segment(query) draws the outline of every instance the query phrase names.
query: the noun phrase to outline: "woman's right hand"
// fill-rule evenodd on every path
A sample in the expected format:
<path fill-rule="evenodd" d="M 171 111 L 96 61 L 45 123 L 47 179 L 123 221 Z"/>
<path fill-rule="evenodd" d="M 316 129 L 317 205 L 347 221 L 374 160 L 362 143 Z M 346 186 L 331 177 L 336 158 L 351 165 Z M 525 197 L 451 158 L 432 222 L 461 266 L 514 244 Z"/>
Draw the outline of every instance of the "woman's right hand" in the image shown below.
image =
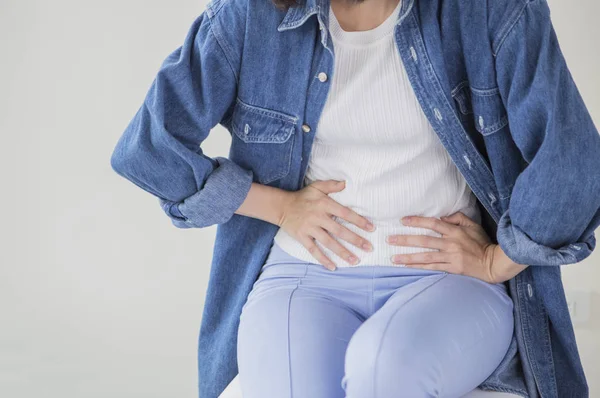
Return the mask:
<path fill-rule="evenodd" d="M 351 231 L 333 219 L 334 215 L 372 233 L 375 229 L 368 219 L 361 216 L 349 208 L 340 204 L 328 196 L 329 193 L 341 191 L 345 186 L 345 181 L 327 180 L 318 180 L 297 191 L 289 191 L 289 199 L 285 202 L 279 226 L 298 241 L 311 253 L 313 257 L 330 270 L 335 270 L 336 266 L 323 252 L 316 244 L 316 240 L 352 265 L 356 264 L 359 259 L 336 240 L 333 236 L 340 238 L 363 250 L 372 251 L 371 243 L 359 235 Z"/>

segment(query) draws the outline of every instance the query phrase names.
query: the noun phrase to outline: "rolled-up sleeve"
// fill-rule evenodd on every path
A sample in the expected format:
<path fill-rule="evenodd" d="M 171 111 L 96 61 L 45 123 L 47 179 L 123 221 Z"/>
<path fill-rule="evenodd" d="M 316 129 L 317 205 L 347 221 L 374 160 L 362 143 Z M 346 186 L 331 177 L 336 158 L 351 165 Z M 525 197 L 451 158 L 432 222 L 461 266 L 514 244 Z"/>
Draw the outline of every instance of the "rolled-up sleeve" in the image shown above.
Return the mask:
<path fill-rule="evenodd" d="M 561 265 L 579 262 L 590 255 L 596 244 L 594 232 L 600 223 L 600 136 L 585 105 L 566 63 L 550 18 L 550 10 L 545 0 L 534 0 L 526 3 L 520 15 L 504 38 L 496 55 L 497 82 L 508 113 L 510 133 L 528 164 L 516 180 L 507 209 L 498 221 L 497 240 L 504 252 L 515 262 L 526 265 Z"/>
<path fill-rule="evenodd" d="M 211 158 L 204 154 L 200 145 L 207 137 L 211 129 L 221 122 L 234 102 L 237 90 L 235 66 L 228 60 L 211 26 L 211 20 L 205 11 L 192 24 L 181 47 L 172 52 L 163 62 L 143 102 L 118 141 L 111 156 L 111 166 L 115 172 L 158 198 L 160 206 L 171 219 L 173 224 L 180 228 L 203 227 L 227 222 L 243 202 L 250 188 L 253 177 L 252 171 L 241 167 L 226 157 Z"/>

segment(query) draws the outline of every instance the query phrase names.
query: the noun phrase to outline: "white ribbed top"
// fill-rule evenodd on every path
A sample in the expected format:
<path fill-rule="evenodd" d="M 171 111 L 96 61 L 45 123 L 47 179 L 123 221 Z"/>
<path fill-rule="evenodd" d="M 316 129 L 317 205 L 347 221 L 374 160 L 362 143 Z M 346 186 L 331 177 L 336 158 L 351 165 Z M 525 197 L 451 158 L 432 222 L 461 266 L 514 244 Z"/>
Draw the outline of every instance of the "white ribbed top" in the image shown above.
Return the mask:
<path fill-rule="evenodd" d="M 408 215 L 439 217 L 461 211 L 478 223 L 481 221 L 476 198 L 452 160 L 421 109 L 408 78 L 396 46 L 393 33 L 401 6 L 400 1 L 393 13 L 380 25 L 368 31 L 343 31 L 330 7 L 329 28 L 335 51 L 334 72 L 329 78 L 330 90 L 318 124 L 304 181 L 305 186 L 317 180 L 346 180 L 345 190 L 328 195 L 334 200 L 371 220 L 377 229 L 373 232 L 368 232 L 340 218 L 334 219 L 350 230 L 368 239 L 374 246 L 373 252 L 367 252 L 341 239 L 335 238 L 361 259 L 357 265 L 405 265 L 391 263 L 392 254 L 434 251 L 438 249 L 390 245 L 385 241 L 389 234 L 442 236 L 436 231 L 402 225 L 401 218 Z M 280 228 L 275 237 L 275 243 L 292 256 L 311 262 L 318 262 L 300 243 Z M 317 244 L 338 267 L 352 266 L 316 240 Z"/>

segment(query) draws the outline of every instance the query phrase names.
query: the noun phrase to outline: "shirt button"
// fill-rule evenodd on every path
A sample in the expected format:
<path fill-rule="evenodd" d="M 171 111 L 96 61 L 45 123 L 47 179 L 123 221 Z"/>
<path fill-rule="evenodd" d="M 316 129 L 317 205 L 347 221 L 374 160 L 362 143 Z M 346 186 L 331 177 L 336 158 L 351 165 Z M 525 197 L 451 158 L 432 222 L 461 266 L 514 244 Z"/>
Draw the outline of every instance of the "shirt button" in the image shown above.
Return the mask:
<path fill-rule="evenodd" d="M 306 133 L 310 132 L 311 130 L 310 126 L 306 125 L 308 124 L 303 124 L 302 126 L 302 130 Z"/>
<path fill-rule="evenodd" d="M 322 72 L 321 71 L 318 75 L 318 79 L 322 82 L 328 81 L 327 80 L 328 77 L 326 73 Z"/>

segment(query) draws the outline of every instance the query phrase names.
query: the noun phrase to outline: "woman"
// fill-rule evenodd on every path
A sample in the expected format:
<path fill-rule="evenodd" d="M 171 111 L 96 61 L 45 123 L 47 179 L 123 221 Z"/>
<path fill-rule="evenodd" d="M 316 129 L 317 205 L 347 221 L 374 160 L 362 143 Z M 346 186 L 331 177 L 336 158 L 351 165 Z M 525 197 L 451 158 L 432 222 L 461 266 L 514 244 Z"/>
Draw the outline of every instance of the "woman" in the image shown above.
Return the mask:
<path fill-rule="evenodd" d="M 587 396 L 587 386 L 577 351 L 560 280 L 560 265 L 581 261 L 594 250 L 600 194 L 600 139 L 560 53 L 545 1 L 512 0 L 497 2 L 457 1 L 367 0 L 360 5 L 326 0 L 307 0 L 299 5 L 284 2 L 282 10 L 267 1 L 213 0 L 192 26 L 184 44 L 166 59 L 142 106 L 115 147 L 110 164 L 120 174 L 156 196 L 175 226 L 185 228 L 219 225 L 199 346 L 200 397 L 217 397 L 239 370 L 244 397 L 381 397 L 460 396 L 477 387 L 529 397 Z M 218 122 L 233 134 L 229 157 L 208 158 L 198 146 Z"/>
<path fill-rule="evenodd" d="M 513 305 L 503 282 L 523 269 L 513 264 L 514 271 L 493 284 L 493 244 L 479 224 L 479 212 L 476 199 L 448 155 L 419 106 L 395 46 L 393 34 L 401 3 L 397 0 L 368 1 L 346 5 L 343 0 L 331 0 L 329 23 L 335 58 L 330 90 L 318 126 L 307 170 L 305 187 L 285 203 L 275 202 L 270 192 L 251 191 L 237 213 L 280 222 L 274 245 L 243 310 L 238 335 L 238 363 L 243 397 L 427 397 L 431 396 L 460 397 L 479 386 L 501 362 L 508 349 L 513 333 Z M 418 217 L 413 225 L 400 218 L 416 214 L 431 217 L 451 216 L 445 223 L 434 224 Z M 445 272 L 470 266 L 479 272 L 480 279 Z M 334 270 L 333 253 L 339 270 L 330 275 L 320 264 Z M 433 254 L 430 248 L 447 249 Z M 393 112 L 388 104 L 396 104 Z"/>

